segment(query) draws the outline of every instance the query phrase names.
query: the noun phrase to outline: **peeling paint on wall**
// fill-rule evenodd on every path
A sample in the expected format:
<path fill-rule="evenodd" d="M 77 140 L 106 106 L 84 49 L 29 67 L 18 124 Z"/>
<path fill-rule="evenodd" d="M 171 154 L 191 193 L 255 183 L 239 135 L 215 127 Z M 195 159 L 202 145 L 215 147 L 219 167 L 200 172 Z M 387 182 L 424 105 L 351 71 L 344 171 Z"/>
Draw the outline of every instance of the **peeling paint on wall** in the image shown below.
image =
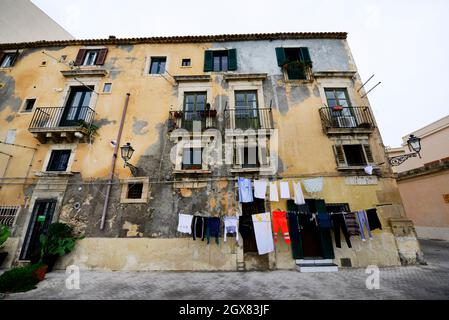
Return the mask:
<path fill-rule="evenodd" d="M 137 135 L 143 135 L 149 132 L 149 129 L 143 130 L 148 126 L 148 122 L 143 120 L 139 120 L 135 117 L 133 117 L 133 133 Z"/>
<path fill-rule="evenodd" d="M 0 71 L 0 83 L 4 83 L 6 85 L 0 88 L 0 114 L 4 111 L 9 107 L 11 110 L 11 112 L 18 112 L 22 103 L 22 99 L 15 95 L 15 79 L 9 75 L 2 71 Z"/>

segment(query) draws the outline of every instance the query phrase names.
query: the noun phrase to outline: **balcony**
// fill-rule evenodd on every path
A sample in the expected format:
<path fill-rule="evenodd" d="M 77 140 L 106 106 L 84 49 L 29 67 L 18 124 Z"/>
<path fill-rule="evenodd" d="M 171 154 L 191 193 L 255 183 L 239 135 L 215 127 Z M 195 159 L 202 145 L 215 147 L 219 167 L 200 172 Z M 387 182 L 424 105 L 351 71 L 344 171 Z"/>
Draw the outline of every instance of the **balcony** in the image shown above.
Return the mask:
<path fill-rule="evenodd" d="M 195 127 L 193 126 L 198 124 L 202 131 L 211 128 L 217 128 L 216 118 L 217 116 L 217 110 L 208 110 L 206 111 L 169 111 L 169 131 L 172 131 L 176 129 L 184 129 L 190 132 L 192 132 Z"/>
<path fill-rule="evenodd" d="M 272 109 L 270 108 L 239 107 L 233 109 L 225 109 L 225 123 L 226 129 L 234 130 L 239 129 L 243 130 L 252 129 L 256 130 L 263 129 L 273 129 Z"/>
<path fill-rule="evenodd" d="M 47 143 L 49 140 L 56 143 L 65 142 L 72 142 L 76 141 L 81 142 L 87 142 L 89 130 L 89 126 L 94 121 L 95 113 L 91 108 L 87 107 L 70 108 L 64 107 L 41 107 L 36 109 L 28 129 L 40 143 Z"/>
<path fill-rule="evenodd" d="M 374 119 L 368 107 L 339 107 L 337 106 L 332 108 L 328 107 L 319 108 L 319 112 L 323 129 L 326 134 L 337 134 L 360 133 L 364 133 L 368 134 L 373 132 L 375 127 Z"/>

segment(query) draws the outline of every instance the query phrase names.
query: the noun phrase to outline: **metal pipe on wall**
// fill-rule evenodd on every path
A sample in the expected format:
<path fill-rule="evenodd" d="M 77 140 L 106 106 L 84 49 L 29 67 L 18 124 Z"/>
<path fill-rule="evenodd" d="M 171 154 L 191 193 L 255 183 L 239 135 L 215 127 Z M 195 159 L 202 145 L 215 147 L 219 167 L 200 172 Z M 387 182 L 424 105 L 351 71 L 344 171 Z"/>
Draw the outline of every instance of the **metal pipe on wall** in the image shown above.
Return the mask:
<path fill-rule="evenodd" d="M 101 219 L 100 230 L 104 229 L 106 214 L 109 202 L 109 198 L 113 180 L 113 178 L 118 151 L 120 145 L 120 141 L 122 133 L 128 105 L 130 93 L 127 93 L 123 109 L 119 130 L 117 136 L 116 143 L 114 149 L 114 153 L 112 159 L 111 165 L 111 169 L 109 175 L 106 193 L 104 205 Z"/>

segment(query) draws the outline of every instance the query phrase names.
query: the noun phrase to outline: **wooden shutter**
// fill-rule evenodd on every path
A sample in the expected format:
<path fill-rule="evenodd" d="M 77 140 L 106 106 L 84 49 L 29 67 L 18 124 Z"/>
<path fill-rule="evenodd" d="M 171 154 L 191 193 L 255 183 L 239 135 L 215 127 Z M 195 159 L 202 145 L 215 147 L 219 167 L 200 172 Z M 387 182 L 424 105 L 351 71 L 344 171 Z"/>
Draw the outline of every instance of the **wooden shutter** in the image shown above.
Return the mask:
<path fill-rule="evenodd" d="M 105 48 L 99 51 L 98 56 L 96 60 L 96 65 L 103 65 L 105 61 L 105 60 L 108 50 L 109 49 Z"/>
<path fill-rule="evenodd" d="M 372 152 L 370 146 L 368 144 L 364 144 L 363 147 L 365 152 L 366 158 L 367 163 L 374 163 L 374 160 Z"/>
<path fill-rule="evenodd" d="M 2 51 L 0 51 L 0 64 L 3 62 L 4 52 Z"/>
<path fill-rule="evenodd" d="M 85 59 L 86 51 L 88 50 L 84 49 L 80 49 L 76 57 L 74 65 L 77 66 L 82 65 L 83 63 L 84 57 Z"/>
<path fill-rule="evenodd" d="M 213 69 L 213 52 L 210 50 L 206 50 L 205 53 L 204 66 L 204 70 L 205 72 L 212 71 Z"/>
<path fill-rule="evenodd" d="M 277 60 L 278 66 L 282 66 L 286 60 L 284 48 L 281 48 L 277 47 L 279 48 L 275 48 Z"/>
<path fill-rule="evenodd" d="M 236 49 L 232 49 L 228 50 L 228 70 L 232 71 L 233 70 L 237 70 L 237 60 Z"/>
<path fill-rule="evenodd" d="M 299 48 L 300 52 L 300 60 L 308 64 L 310 64 L 312 62 L 310 56 L 309 51 L 307 47 L 301 47 Z"/>
<path fill-rule="evenodd" d="M 336 160 L 337 166 L 345 166 L 347 165 L 344 153 L 343 145 L 334 145 L 333 147 Z"/>

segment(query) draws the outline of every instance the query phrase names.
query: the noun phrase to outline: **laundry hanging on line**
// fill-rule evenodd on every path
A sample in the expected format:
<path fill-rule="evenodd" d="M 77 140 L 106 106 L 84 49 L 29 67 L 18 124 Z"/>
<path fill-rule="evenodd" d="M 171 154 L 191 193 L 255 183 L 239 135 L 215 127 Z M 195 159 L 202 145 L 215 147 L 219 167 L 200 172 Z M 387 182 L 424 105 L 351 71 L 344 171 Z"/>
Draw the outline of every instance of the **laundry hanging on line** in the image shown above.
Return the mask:
<path fill-rule="evenodd" d="M 239 240 L 239 230 L 238 232 L 239 226 L 239 217 L 237 216 L 225 216 L 224 219 L 224 242 L 228 241 L 227 240 L 227 234 L 235 234 L 236 236 L 236 242 L 240 241 Z"/>
<path fill-rule="evenodd" d="M 305 201 L 301 186 L 301 182 L 299 181 L 297 182 L 293 182 L 294 196 L 294 200 L 295 204 L 300 205 L 306 204 L 305 203 Z"/>
<path fill-rule="evenodd" d="M 278 202 L 279 200 L 278 192 L 277 187 L 277 183 L 275 182 L 270 182 L 270 201 L 274 202 Z"/>
<path fill-rule="evenodd" d="M 272 231 L 271 224 L 271 217 L 270 212 L 264 212 L 266 213 L 253 214 L 252 218 L 257 247 L 259 255 L 265 254 L 274 251 L 274 247 Z"/>
<path fill-rule="evenodd" d="M 254 196 L 255 198 L 264 199 L 266 198 L 267 180 L 261 179 L 263 180 L 254 180 Z"/>
<path fill-rule="evenodd" d="M 238 186 L 239 202 L 244 203 L 253 202 L 254 200 L 253 196 L 252 183 L 250 179 L 238 177 Z"/>
<path fill-rule="evenodd" d="M 289 182 L 287 181 L 281 181 L 280 184 L 280 195 L 281 199 L 290 199 L 290 195 Z"/>
<path fill-rule="evenodd" d="M 192 232 L 192 223 L 193 215 L 188 214 L 184 214 L 180 213 L 179 216 L 179 218 L 177 230 L 178 232 L 191 234 Z"/>

